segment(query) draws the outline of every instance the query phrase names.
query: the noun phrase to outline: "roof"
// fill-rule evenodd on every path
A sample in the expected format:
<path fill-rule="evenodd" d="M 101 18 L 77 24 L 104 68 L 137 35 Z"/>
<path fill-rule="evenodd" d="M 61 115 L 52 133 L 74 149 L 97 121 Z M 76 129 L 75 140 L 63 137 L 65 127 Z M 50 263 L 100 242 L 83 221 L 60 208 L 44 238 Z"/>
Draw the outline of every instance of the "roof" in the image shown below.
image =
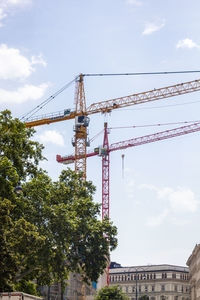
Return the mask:
<path fill-rule="evenodd" d="M 132 273 L 139 272 L 137 273 L 150 272 L 154 272 L 159 271 L 157 272 L 166 271 L 172 271 L 185 272 L 189 272 L 189 268 L 187 267 L 171 265 L 165 264 L 161 264 L 163 265 L 153 265 L 137 266 L 125 267 L 121 267 L 111 268 L 110 270 L 110 274 L 119 273 L 129 273 L 134 272 Z"/>
<path fill-rule="evenodd" d="M 192 252 L 192 253 L 188 259 L 186 263 L 189 267 L 193 259 L 196 255 L 199 250 L 200 252 L 200 244 L 196 244 Z"/>

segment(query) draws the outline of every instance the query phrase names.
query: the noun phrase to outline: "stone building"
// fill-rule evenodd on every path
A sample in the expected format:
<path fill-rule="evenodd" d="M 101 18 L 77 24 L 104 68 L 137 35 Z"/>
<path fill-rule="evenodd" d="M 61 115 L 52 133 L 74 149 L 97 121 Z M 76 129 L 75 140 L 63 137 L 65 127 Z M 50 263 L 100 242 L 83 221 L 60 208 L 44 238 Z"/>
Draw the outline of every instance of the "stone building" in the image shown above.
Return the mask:
<path fill-rule="evenodd" d="M 197 244 L 194 249 L 192 253 L 187 262 L 187 264 L 189 267 L 190 278 L 191 294 L 191 300 L 200 300 L 200 244 Z"/>
<path fill-rule="evenodd" d="M 185 267 L 164 264 L 162 265 L 150 265 L 144 266 L 122 267 L 118 264 L 114 263 L 111 263 L 109 277 L 110 286 L 114 285 L 118 285 L 125 294 L 132 300 L 139 300 L 140 297 L 146 295 L 148 296 L 150 300 L 190 300 L 189 268 Z"/>
<path fill-rule="evenodd" d="M 67 285 L 64 292 L 63 297 L 64 300 L 83 300 L 81 299 L 88 300 L 93 300 L 96 293 L 96 289 L 94 285 L 92 284 L 90 285 L 84 284 L 81 278 L 81 275 L 76 273 L 70 273 L 69 276 L 68 280 L 66 281 Z M 48 287 L 47 286 L 42 288 L 41 291 L 44 300 L 60 300 L 61 298 L 61 287 L 60 283 L 55 283 Z"/>

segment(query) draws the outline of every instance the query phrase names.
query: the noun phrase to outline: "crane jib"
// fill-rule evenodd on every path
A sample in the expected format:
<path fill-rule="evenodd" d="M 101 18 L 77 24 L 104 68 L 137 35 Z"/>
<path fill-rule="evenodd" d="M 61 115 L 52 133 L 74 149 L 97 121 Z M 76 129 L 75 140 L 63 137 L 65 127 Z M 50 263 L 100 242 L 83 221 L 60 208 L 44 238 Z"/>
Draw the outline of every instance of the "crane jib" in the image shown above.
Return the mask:
<path fill-rule="evenodd" d="M 115 109 L 121 108 L 144 103 L 163 99 L 176 96 L 193 92 L 198 91 L 200 90 L 200 79 L 196 80 L 179 84 L 173 85 L 166 87 L 152 90 L 140 93 L 130 95 L 117 98 L 104 101 L 92 104 L 88 107 L 87 112 L 89 114 L 93 114 L 99 112 L 100 112 L 104 113 L 109 112 Z"/>
<path fill-rule="evenodd" d="M 198 79 L 193 81 L 182 83 L 148 91 L 144 92 L 121 97 L 100 102 L 91 104 L 85 111 L 84 115 L 88 115 L 98 113 L 106 113 L 110 112 L 115 109 L 121 108 L 144 103 L 163 99 L 176 96 L 193 92 L 200 90 L 200 79 Z M 40 117 L 42 118 L 36 117 L 35 119 L 26 121 L 25 123 L 27 127 L 32 127 L 62 121 L 72 119 L 83 114 L 80 112 L 72 111 L 67 115 L 63 115 L 63 112 L 61 115 L 57 116 L 52 115 L 52 114 L 47 117 Z"/>

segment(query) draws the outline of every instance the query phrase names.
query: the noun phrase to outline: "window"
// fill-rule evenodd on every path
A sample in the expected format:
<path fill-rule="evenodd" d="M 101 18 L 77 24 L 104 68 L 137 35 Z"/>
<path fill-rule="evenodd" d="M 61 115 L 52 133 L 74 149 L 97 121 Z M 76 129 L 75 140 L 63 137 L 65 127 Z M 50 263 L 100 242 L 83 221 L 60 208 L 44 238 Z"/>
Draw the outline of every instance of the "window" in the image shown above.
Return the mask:
<path fill-rule="evenodd" d="M 156 291 L 155 290 L 155 287 L 153 285 L 152 287 L 152 292 Z"/>
<path fill-rule="evenodd" d="M 133 275 L 131 275 L 131 280 L 133 280 Z"/>
<path fill-rule="evenodd" d="M 175 284 L 174 289 L 177 293 L 177 285 L 176 286 Z"/>
<path fill-rule="evenodd" d="M 186 285 L 185 290 L 186 293 L 190 292 L 190 290 L 189 286 L 187 286 Z"/>
<path fill-rule="evenodd" d="M 148 292 L 148 288 L 149 287 L 145 286 L 145 292 Z"/>
<path fill-rule="evenodd" d="M 161 291 L 165 291 L 165 285 L 161 285 Z"/>
<path fill-rule="evenodd" d="M 154 272 L 154 279 L 156 279 L 156 274 Z"/>
<path fill-rule="evenodd" d="M 172 273 L 172 278 L 175 279 L 176 277 L 176 273 Z"/>
<path fill-rule="evenodd" d="M 141 292 L 141 286 L 139 286 L 139 292 Z"/>
<path fill-rule="evenodd" d="M 132 292 L 135 293 L 136 289 L 136 287 L 134 285 L 132 288 Z"/>

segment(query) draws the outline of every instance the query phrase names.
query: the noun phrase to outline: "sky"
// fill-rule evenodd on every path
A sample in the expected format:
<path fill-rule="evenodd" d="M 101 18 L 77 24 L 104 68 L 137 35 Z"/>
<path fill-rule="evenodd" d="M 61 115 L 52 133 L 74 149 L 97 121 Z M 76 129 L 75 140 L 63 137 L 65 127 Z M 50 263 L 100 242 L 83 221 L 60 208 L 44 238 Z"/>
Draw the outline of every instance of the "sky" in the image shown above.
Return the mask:
<path fill-rule="evenodd" d="M 114 73 L 200 70 L 200 40 L 199 36 L 200 26 L 200 2 L 196 0 L 100 0 L 0 0 L 0 110 L 10 109 L 14 117 L 20 118 L 41 103 L 80 73 Z M 194 247 L 199 242 L 200 188 L 200 141 L 198 132 L 192 134 L 110 153 L 110 218 L 118 229 L 118 248 L 111 253 L 111 260 L 126 266 L 156 264 L 171 264 L 184 266 Z M 116 110 L 108 115 L 95 114 L 90 117 L 89 136 L 93 141 L 89 150 L 93 150 L 97 146 L 102 144 L 103 138 L 102 134 L 93 140 L 103 129 L 105 121 L 110 129 L 109 144 L 180 126 L 185 122 L 199 120 L 200 101 L 198 92 L 189 94 Z M 200 73 L 168 75 L 85 77 L 84 80 L 87 106 L 96 102 L 197 79 Z M 72 144 L 74 120 L 36 127 L 34 139 L 44 144 L 44 154 L 48 160 L 41 163 L 53 180 L 57 180 L 60 173 L 67 166 L 56 163 L 56 154 L 69 155 L 75 153 Z M 39 114 L 61 111 L 67 108 L 74 109 L 74 85 L 72 85 L 41 110 Z M 94 157 L 87 160 L 87 179 L 92 181 L 97 188 L 94 201 L 101 203 L 101 157 Z M 124 171 L 122 167 L 122 154 L 124 154 Z M 169 126 L 158 124 L 174 123 Z"/>

